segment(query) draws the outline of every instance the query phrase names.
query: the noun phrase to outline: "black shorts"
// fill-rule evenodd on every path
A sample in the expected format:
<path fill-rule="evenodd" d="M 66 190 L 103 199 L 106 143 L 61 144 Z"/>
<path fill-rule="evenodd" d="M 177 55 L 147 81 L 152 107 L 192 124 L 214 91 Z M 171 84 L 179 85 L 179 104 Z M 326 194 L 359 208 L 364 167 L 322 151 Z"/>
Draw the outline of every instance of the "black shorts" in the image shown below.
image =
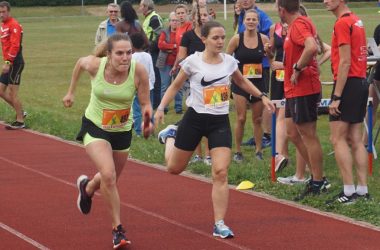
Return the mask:
<path fill-rule="evenodd" d="M 217 147 L 225 147 L 232 148 L 232 137 L 230 124 L 228 114 L 224 115 L 218 115 L 197 113 L 193 108 L 189 107 L 184 115 L 182 120 L 178 127 L 175 142 L 175 146 L 180 149 L 188 151 L 194 151 L 203 136 L 208 138 L 208 144 L 210 150 Z"/>
<path fill-rule="evenodd" d="M 272 71 L 271 78 L 271 89 L 270 94 L 271 100 L 282 100 L 284 97 L 284 83 L 285 82 L 276 80 L 276 75 L 275 71 Z"/>
<path fill-rule="evenodd" d="M 340 104 L 338 108 L 341 113 L 339 116 L 333 116 L 329 115 L 329 121 L 342 121 L 353 124 L 355 123 L 359 123 L 363 122 L 366 112 L 367 103 L 368 99 L 368 91 L 369 85 L 366 80 L 367 79 L 361 78 L 348 78 L 345 86 L 342 93 L 341 100 Z M 335 88 L 335 83 L 332 92 L 333 95 Z"/>
<path fill-rule="evenodd" d="M 12 84 L 13 85 L 19 85 L 21 80 L 21 74 L 24 68 L 24 64 L 12 64 L 14 65 L 10 65 L 10 69 L 8 73 L 2 74 L 1 74 L 0 78 L 0 82 L 6 85 Z"/>
<path fill-rule="evenodd" d="M 317 120 L 317 109 L 321 99 L 320 93 L 310 95 L 291 98 L 287 98 L 285 104 L 285 118 L 291 118 L 296 124 L 300 124 L 309 122 L 313 122 Z"/>
<path fill-rule="evenodd" d="M 231 92 L 237 95 L 238 95 L 242 96 L 246 98 L 248 102 L 253 103 L 255 103 L 261 101 L 261 99 L 253 96 L 242 89 L 233 82 L 232 81 L 231 88 Z M 263 78 L 261 79 L 249 79 L 249 81 L 261 91 L 267 93 L 265 90 L 265 86 Z"/>
<path fill-rule="evenodd" d="M 267 68 L 263 68 L 263 79 L 262 77 L 264 84 L 264 91 L 262 92 L 269 93 L 269 89 L 270 77 L 270 69 L 269 67 Z"/>
<path fill-rule="evenodd" d="M 130 131 L 116 132 L 112 132 L 106 131 L 102 129 L 97 126 L 90 120 L 83 116 L 82 119 L 82 125 L 80 131 L 77 136 L 76 139 L 79 141 L 83 141 L 83 139 L 87 132 L 90 136 L 91 136 L 95 138 L 103 139 L 107 141 L 111 144 L 112 150 L 124 150 L 129 148 L 131 144 L 132 137 L 132 133 L 130 129 Z"/>
<path fill-rule="evenodd" d="M 378 61 L 374 67 L 375 67 L 374 77 L 373 79 L 377 81 L 380 81 L 380 64 Z"/>

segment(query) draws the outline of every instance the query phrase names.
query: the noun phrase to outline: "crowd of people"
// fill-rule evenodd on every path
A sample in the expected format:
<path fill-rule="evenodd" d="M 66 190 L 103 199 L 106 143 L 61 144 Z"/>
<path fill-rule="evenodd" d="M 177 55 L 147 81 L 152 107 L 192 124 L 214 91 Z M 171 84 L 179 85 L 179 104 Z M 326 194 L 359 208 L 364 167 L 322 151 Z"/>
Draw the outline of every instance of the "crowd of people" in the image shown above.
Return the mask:
<path fill-rule="evenodd" d="M 204 0 L 197 0 L 192 4 L 190 16 L 188 6 L 179 4 L 169 13 L 167 27 L 162 17 L 155 11 L 153 0 L 140 0 L 139 11 L 144 17 L 143 23 L 139 22 L 137 13 L 130 2 L 124 1 L 120 4 L 109 3 L 106 11 L 108 18 L 99 24 L 95 37 L 95 49 L 92 55 L 79 58 L 73 70 L 70 86 L 63 100 L 64 107 L 71 107 L 74 103 L 75 90 L 81 75 L 86 72 L 91 77 L 91 98 L 82 119 L 82 125 L 77 137 L 83 144 L 97 171 L 92 178 L 82 174 L 77 180 L 79 193 L 77 203 L 80 213 L 90 214 L 93 194 L 99 189 L 111 215 L 114 249 L 130 244 L 121 217 L 117 181 L 126 165 L 132 138 L 132 129 L 137 136 L 149 136 L 157 125 L 163 123 L 171 101 L 175 99 L 174 110 L 179 116 L 179 122 L 168 126 L 157 134 L 160 143 L 165 144 L 165 159 L 168 172 L 179 175 L 192 162 L 202 161 L 211 166 L 213 188 L 211 195 L 214 216 L 213 235 L 222 238 L 233 238 L 235 233 L 224 222 L 228 207 L 228 170 L 231 160 L 241 164 L 246 160 L 241 149 L 248 107 L 252 113 L 253 136 L 252 140 L 256 146 L 253 156 L 260 161 L 264 159 L 263 147 L 270 133 L 270 117 L 273 112 L 277 114 L 275 171 L 279 172 L 289 164 L 288 142 L 292 142 L 296 148 L 296 174 L 288 177 L 279 177 L 277 182 L 291 185 L 304 183 L 305 189 L 294 200 L 299 201 L 310 195 L 317 195 L 328 190 L 331 185 L 324 174 L 322 149 L 317 132 L 318 105 L 321 99 L 320 65 L 331 58 L 334 83 L 329 108 L 331 139 L 343 183 L 342 192 L 326 203 L 352 204 L 359 199 L 369 200 L 366 167 L 368 163 L 362 129 L 362 125 L 366 112 L 369 85 L 366 80 L 367 52 L 365 30 L 360 18 L 350 11 L 345 1 L 337 0 L 324 0 L 327 9 L 337 17 L 332 34 L 331 46 L 321 40 L 314 24 L 299 0 L 276 0 L 276 6 L 280 22 L 274 24 L 269 16 L 257 6 L 255 0 L 237 0 L 234 6 L 234 36 L 228 40 L 225 54 L 223 50 L 227 39 L 225 27 L 214 20 L 215 12 L 210 10 Z M 10 16 L 10 4 L 4 0 L 0 5 L 0 17 L 2 21 L 1 38 L 4 62 L 0 79 L 0 95 L 16 112 L 16 120 L 6 128 L 12 129 L 24 128 L 25 113 L 17 95 L 24 63 L 22 55 L 22 28 L 15 19 Z M 234 103 L 236 114 L 235 128 L 232 134 L 229 118 L 231 97 Z M 285 108 L 276 108 L 271 101 L 285 98 Z M 354 182 L 353 165 L 356 170 L 357 186 Z M 380 82 L 379 72 L 375 76 L 375 83 Z M 307 167 L 311 173 L 309 179 L 305 174 Z M 202 143 L 206 148 L 204 157 L 202 153 Z M 184 97 L 187 108 L 182 107 Z M 236 146 L 232 150 L 233 138 Z"/>

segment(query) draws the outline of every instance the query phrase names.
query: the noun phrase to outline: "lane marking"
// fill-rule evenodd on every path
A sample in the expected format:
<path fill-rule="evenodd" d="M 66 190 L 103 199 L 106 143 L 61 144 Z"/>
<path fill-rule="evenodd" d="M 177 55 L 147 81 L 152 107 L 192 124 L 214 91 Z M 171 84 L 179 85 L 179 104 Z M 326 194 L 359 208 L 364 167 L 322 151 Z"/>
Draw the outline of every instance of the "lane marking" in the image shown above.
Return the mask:
<path fill-rule="evenodd" d="M 23 240 L 34 246 L 39 249 L 44 250 L 49 250 L 49 248 L 48 248 L 34 240 L 30 238 L 18 231 L 6 225 L 1 222 L 0 223 L 0 227 L 5 230 Z"/>
<path fill-rule="evenodd" d="M 189 231 L 194 232 L 200 235 L 210 239 L 219 241 L 219 242 L 230 246 L 237 249 L 246 250 L 250 250 L 251 248 L 230 242 L 231 241 L 220 239 L 222 238 L 217 238 L 211 235 L 211 231 L 207 233 L 190 226 L 188 226 L 177 221 L 156 213 L 144 209 L 132 204 L 125 202 L 120 201 L 120 204 L 123 206 L 152 217 L 156 218 L 165 222 L 181 228 Z M 77 188 L 75 184 L 64 180 L 34 169 L 22 164 L 12 161 L 0 156 L 0 160 L 24 169 L 31 172 L 41 175 L 47 178 L 52 179 L 59 182 L 72 187 Z M 99 197 L 102 195 L 98 192 L 94 194 Z"/>

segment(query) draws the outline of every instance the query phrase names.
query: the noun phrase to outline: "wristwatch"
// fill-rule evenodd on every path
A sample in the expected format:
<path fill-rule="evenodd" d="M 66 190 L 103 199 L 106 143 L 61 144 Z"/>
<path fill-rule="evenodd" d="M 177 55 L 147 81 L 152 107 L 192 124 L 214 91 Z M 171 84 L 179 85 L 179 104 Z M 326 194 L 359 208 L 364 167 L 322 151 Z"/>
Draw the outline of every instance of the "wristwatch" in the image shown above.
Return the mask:
<path fill-rule="evenodd" d="M 262 92 L 259 96 L 260 99 L 264 98 L 263 97 L 263 96 L 268 97 L 268 95 L 264 92 Z"/>
<path fill-rule="evenodd" d="M 341 96 L 336 96 L 338 95 L 333 94 L 331 100 L 333 101 L 337 101 L 342 99 Z"/>
<path fill-rule="evenodd" d="M 294 64 L 293 65 L 293 69 L 296 71 L 300 72 L 301 71 L 300 67 L 299 69 L 297 63 L 296 63 Z"/>

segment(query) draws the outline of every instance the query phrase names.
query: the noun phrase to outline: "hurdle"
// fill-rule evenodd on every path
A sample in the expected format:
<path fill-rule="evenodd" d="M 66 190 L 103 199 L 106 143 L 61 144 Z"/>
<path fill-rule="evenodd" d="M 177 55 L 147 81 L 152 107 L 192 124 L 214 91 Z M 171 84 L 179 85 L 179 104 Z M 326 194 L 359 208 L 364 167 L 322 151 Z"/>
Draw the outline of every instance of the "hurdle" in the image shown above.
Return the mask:
<path fill-rule="evenodd" d="M 276 150 L 276 112 L 273 112 L 271 119 L 272 124 L 271 141 L 271 178 L 272 182 L 276 182 L 275 163 L 275 158 L 277 153 Z M 368 156 L 368 171 L 370 176 L 372 176 L 373 168 L 373 158 L 376 154 L 376 160 L 377 156 L 376 150 L 373 144 L 372 137 L 373 139 L 372 132 L 372 122 L 368 122 L 368 126 L 365 126 L 368 134 L 368 145 L 373 145 L 367 148 Z M 369 97 L 367 103 L 368 117 L 368 121 L 372 121 L 373 110 L 372 97 Z M 280 100 L 272 100 L 272 102 L 276 108 L 281 108 L 285 107 L 285 99 Z M 328 107 L 332 99 L 322 99 L 318 107 Z"/>

